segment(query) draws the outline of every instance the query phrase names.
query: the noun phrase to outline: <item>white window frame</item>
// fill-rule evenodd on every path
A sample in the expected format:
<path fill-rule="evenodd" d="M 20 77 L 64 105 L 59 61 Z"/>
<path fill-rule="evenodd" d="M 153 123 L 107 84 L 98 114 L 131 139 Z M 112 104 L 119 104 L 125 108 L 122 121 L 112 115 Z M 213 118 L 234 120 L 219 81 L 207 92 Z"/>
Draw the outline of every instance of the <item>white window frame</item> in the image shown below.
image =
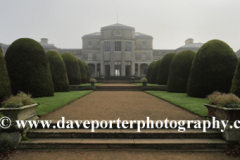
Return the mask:
<path fill-rule="evenodd" d="M 92 41 L 88 41 L 88 47 L 92 47 Z"/>
<path fill-rule="evenodd" d="M 147 46 L 147 44 L 145 40 L 143 43 L 142 41 L 142 46 L 145 47 Z"/>
<path fill-rule="evenodd" d="M 121 45 L 121 41 L 115 41 L 115 51 L 117 52 L 121 52 L 121 48 L 122 50 Z"/>
<path fill-rule="evenodd" d="M 131 52 L 131 50 L 132 42 L 126 42 L 125 51 L 130 52 Z"/>
<path fill-rule="evenodd" d="M 106 52 L 110 52 L 110 42 L 104 42 L 104 51 Z"/>

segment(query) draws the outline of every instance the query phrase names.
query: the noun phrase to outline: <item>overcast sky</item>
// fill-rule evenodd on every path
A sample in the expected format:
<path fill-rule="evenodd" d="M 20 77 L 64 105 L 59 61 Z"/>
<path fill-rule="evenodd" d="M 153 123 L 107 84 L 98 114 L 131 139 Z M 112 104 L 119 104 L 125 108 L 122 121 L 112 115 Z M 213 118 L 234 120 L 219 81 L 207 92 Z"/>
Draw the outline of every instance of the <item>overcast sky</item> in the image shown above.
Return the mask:
<path fill-rule="evenodd" d="M 153 36 L 153 49 L 175 49 L 183 45 L 186 38 L 193 38 L 196 43 L 200 42 L 204 43 L 212 39 L 219 39 L 224 41 L 230 45 L 236 52 L 240 47 L 240 0 L 0 0 L 1 4 L 0 15 L 0 43 L 10 44 L 15 40 L 19 38 L 26 37 L 32 38 L 38 41 L 42 38 L 48 38 L 50 43 L 54 44 L 57 48 L 82 48 L 82 41 L 81 37 L 86 34 L 96 32 L 100 32 L 101 27 L 117 23 L 117 13 L 119 18 L 118 22 L 122 24 L 134 27 L 136 31 Z"/>

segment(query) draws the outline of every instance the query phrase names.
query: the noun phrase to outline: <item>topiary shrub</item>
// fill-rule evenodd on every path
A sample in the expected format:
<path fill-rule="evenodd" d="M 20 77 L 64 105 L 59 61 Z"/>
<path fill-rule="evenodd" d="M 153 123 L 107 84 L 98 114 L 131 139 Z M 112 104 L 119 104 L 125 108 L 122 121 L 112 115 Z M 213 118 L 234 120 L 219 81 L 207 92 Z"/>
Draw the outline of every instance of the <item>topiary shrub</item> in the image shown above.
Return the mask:
<path fill-rule="evenodd" d="M 62 57 L 61 56 L 57 51 L 49 51 L 45 53 L 48 59 L 50 66 L 50 67 L 54 89 L 55 92 L 66 92 L 70 91 L 68 78 L 65 64 Z"/>
<path fill-rule="evenodd" d="M 159 67 L 161 62 L 161 59 L 160 59 L 154 63 L 152 70 L 150 79 L 152 80 L 150 80 L 152 84 L 156 84 L 157 80 L 157 76 Z"/>
<path fill-rule="evenodd" d="M 9 76 L 11 82 L 12 92 L 13 94 L 17 94 L 20 90 L 26 93 L 30 93 L 34 97 L 40 97 L 53 96 L 54 92 L 54 89 L 51 74 L 49 63 L 44 50 L 42 46 L 36 41 L 32 39 L 28 38 L 20 38 L 12 43 L 7 50 L 5 57 L 6 62 Z"/>
<path fill-rule="evenodd" d="M 157 84 L 162 85 L 167 85 L 169 73 L 170 64 L 173 58 L 176 54 L 174 53 L 169 53 L 167 54 L 163 57 L 158 70 L 157 79 Z"/>
<path fill-rule="evenodd" d="M 6 65 L 5 60 L 3 56 L 3 53 L 1 47 L 0 48 L 0 104 L 11 95 L 11 89 L 10 82 L 8 74 Z"/>
<path fill-rule="evenodd" d="M 65 63 L 65 64 L 67 71 L 68 78 L 70 86 L 71 85 L 79 85 L 81 81 L 80 69 L 78 63 L 77 58 L 71 53 L 66 52 L 61 55 Z"/>
<path fill-rule="evenodd" d="M 188 79 L 190 72 L 190 68 L 191 70 L 192 63 L 196 54 L 195 52 L 190 50 L 186 50 L 179 53 L 173 58 L 170 65 L 169 76 L 167 86 L 167 91 L 170 92 L 175 92 L 186 93 L 187 87 Z"/>
<path fill-rule="evenodd" d="M 239 97 L 240 97 L 240 60 L 239 58 L 237 66 L 235 70 L 233 80 L 232 78 L 232 83 L 231 87 L 230 92 L 233 93 Z"/>
<path fill-rule="evenodd" d="M 226 93 L 230 91 L 231 83 L 237 63 L 237 56 L 229 46 L 229 45 L 222 41 L 218 40 L 211 40 L 206 43 L 199 49 L 191 67 L 190 74 L 187 86 L 187 95 L 194 97 L 205 97 L 215 91 L 224 92 Z"/>
<path fill-rule="evenodd" d="M 91 79 L 89 67 L 87 63 L 85 62 L 84 61 L 85 67 L 85 69 L 87 78 L 85 79 L 85 83 L 89 83 L 90 77 Z"/>
<path fill-rule="evenodd" d="M 85 70 L 85 66 L 84 62 L 79 59 L 78 60 L 78 64 L 80 69 L 81 79 L 80 83 L 85 83 L 85 79 L 87 79 L 87 74 Z"/>
<path fill-rule="evenodd" d="M 153 67 L 156 62 L 157 61 L 154 61 L 151 63 L 150 64 L 148 67 L 147 71 L 146 78 L 148 81 L 148 83 L 151 83 L 151 75 Z M 138 72 L 140 72 L 139 70 Z"/>

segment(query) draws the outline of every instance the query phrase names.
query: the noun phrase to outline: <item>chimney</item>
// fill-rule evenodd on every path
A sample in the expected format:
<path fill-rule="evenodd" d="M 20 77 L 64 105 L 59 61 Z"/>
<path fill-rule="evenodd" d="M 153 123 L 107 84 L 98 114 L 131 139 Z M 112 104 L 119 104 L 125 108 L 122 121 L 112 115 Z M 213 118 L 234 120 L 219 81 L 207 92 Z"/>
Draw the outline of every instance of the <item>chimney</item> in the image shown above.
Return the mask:
<path fill-rule="evenodd" d="M 192 38 L 188 38 L 185 42 L 185 45 L 193 43 L 193 39 Z"/>
<path fill-rule="evenodd" d="M 48 44 L 48 39 L 46 38 L 41 38 L 41 42 L 44 43 Z"/>

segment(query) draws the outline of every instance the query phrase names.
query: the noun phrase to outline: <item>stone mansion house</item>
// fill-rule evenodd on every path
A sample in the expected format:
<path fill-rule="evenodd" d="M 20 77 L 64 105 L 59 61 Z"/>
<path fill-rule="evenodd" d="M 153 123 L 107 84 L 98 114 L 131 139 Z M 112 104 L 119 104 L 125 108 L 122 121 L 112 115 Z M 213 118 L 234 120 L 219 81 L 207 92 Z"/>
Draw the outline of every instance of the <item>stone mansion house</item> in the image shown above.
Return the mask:
<path fill-rule="evenodd" d="M 92 34 L 87 34 L 82 37 L 82 49 L 64 49 L 55 47 L 53 44 L 49 44 L 47 38 L 42 38 L 40 43 L 46 51 L 53 50 L 57 51 L 61 54 L 65 52 L 69 52 L 75 55 L 79 59 L 83 60 L 88 64 L 90 69 L 91 77 L 97 77 L 101 75 L 108 76 L 130 76 L 134 75 L 142 77 L 145 77 L 147 70 L 147 68 L 151 62 L 162 58 L 165 54 L 170 53 L 178 53 L 184 50 L 192 50 L 196 52 L 204 43 L 194 43 L 192 38 L 186 40 L 184 45 L 176 49 L 153 49 L 152 47 L 153 37 L 149 35 L 138 32 L 135 31 L 135 28 L 117 23 L 109 26 L 102 27 L 100 32 L 90 33 Z M 0 44 L 4 54 L 9 46 L 5 44 L 1 43 Z"/>

